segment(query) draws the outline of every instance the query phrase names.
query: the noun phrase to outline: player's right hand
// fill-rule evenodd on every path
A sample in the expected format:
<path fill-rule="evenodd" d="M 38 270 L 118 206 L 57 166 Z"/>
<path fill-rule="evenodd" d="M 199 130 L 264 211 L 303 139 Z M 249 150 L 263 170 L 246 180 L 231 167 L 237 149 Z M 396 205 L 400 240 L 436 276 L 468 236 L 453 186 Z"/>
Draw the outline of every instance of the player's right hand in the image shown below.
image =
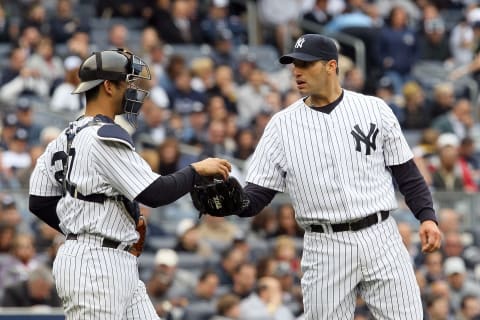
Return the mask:
<path fill-rule="evenodd" d="M 221 176 L 225 180 L 227 179 L 231 170 L 231 164 L 227 160 L 219 158 L 207 158 L 207 159 L 197 162 L 190 164 L 198 174 L 202 176 Z"/>

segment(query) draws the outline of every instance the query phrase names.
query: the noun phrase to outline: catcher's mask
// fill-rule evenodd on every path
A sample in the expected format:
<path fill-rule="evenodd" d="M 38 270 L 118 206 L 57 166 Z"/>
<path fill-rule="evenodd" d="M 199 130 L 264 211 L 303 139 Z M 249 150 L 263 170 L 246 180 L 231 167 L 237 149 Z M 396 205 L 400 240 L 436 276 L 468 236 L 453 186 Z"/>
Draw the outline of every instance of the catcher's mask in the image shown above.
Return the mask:
<path fill-rule="evenodd" d="M 244 192 L 239 182 L 235 178 L 230 176 L 226 181 L 218 179 L 214 179 L 208 182 L 203 181 L 199 184 L 195 185 L 191 193 L 192 201 L 196 209 L 202 214 L 208 214 L 214 216 L 234 215 L 238 214 L 249 205 L 249 201 Z"/>
<path fill-rule="evenodd" d="M 95 52 L 82 63 L 79 69 L 79 75 L 81 82 L 72 93 L 77 94 L 87 91 L 101 84 L 104 80 L 119 81 L 126 81 L 128 86 L 123 101 L 123 109 L 130 124 L 136 126 L 137 117 L 144 100 L 148 96 L 148 91 L 140 88 L 137 83 L 141 79 L 151 80 L 151 76 L 149 68 L 144 61 L 130 52 L 124 49 L 118 49 L 116 50 L 107 50 L 99 52 Z"/>

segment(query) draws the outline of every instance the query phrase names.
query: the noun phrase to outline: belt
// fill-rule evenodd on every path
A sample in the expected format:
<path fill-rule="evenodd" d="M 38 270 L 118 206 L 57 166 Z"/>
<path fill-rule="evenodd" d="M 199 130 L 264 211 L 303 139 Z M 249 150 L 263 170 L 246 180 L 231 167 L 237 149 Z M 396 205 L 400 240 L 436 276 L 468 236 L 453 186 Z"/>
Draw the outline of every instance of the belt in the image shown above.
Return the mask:
<path fill-rule="evenodd" d="M 331 227 L 332 232 L 357 231 L 366 228 L 383 221 L 389 217 L 389 211 L 381 211 L 378 213 L 374 213 L 367 216 L 358 220 L 343 223 L 322 225 L 310 225 L 310 231 L 312 232 L 323 233 L 327 233 Z"/>
<path fill-rule="evenodd" d="M 102 241 L 102 247 L 117 249 L 118 249 L 121 244 L 121 242 L 107 238 L 103 238 Z M 77 240 L 78 238 L 78 236 L 79 235 L 70 233 L 66 236 L 66 240 Z M 121 249 L 128 252 L 130 248 L 130 246 L 128 245 L 123 248 Z"/>

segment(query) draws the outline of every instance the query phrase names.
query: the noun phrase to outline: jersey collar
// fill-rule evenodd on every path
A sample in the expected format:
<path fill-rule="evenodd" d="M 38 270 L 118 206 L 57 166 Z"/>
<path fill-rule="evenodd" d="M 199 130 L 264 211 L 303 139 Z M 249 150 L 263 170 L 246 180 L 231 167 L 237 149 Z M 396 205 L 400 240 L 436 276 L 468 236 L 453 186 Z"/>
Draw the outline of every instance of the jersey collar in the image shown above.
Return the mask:
<path fill-rule="evenodd" d="M 330 114 L 335 108 L 342 100 L 344 96 L 344 90 L 342 90 L 341 95 L 334 101 L 324 106 L 320 107 L 318 107 L 314 105 L 308 106 L 310 109 L 316 111 L 321 112 L 326 114 Z M 303 101 L 305 102 L 308 97 L 305 97 Z"/>

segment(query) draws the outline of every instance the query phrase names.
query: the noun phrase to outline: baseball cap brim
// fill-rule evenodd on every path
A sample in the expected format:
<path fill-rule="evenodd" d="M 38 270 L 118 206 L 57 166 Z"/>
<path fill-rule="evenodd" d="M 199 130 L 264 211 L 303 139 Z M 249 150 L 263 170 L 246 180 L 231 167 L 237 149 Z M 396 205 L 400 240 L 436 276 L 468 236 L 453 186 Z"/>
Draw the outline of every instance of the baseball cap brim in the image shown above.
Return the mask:
<path fill-rule="evenodd" d="M 320 58 L 312 55 L 300 52 L 292 52 L 294 53 L 287 54 L 280 57 L 279 62 L 282 64 L 289 64 L 293 63 L 294 60 L 309 61 L 307 62 L 320 60 Z"/>
<path fill-rule="evenodd" d="M 106 80 L 100 79 L 96 80 L 86 81 L 79 84 L 72 93 L 73 94 L 75 94 L 82 93 L 91 89 L 100 84 Z"/>

